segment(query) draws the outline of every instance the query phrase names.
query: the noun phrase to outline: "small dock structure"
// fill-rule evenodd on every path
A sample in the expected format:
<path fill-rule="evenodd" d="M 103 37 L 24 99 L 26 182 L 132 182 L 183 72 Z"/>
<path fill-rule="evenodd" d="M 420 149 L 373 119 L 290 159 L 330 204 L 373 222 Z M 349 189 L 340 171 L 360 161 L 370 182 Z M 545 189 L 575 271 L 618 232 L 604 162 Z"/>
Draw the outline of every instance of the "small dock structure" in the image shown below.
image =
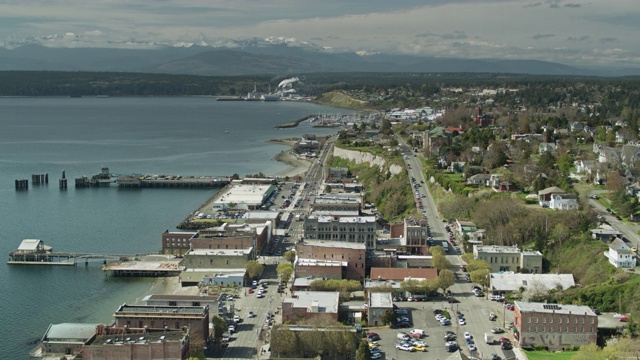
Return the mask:
<path fill-rule="evenodd" d="M 178 258 L 174 256 L 160 255 L 149 255 L 142 257 L 137 257 L 133 260 L 120 261 L 109 263 L 102 268 L 107 274 L 117 277 L 157 277 L 178 276 L 184 268 L 182 258 Z"/>

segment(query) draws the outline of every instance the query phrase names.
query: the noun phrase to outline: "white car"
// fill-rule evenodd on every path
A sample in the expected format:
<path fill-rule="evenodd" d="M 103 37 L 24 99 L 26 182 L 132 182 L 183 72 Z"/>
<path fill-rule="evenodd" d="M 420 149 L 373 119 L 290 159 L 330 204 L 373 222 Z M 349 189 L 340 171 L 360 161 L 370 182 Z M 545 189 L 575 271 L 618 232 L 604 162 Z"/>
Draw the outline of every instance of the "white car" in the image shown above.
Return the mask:
<path fill-rule="evenodd" d="M 458 319 L 459 326 L 460 325 L 466 325 L 466 324 L 465 320 L 461 318 L 462 319 Z"/>
<path fill-rule="evenodd" d="M 469 346 L 469 350 L 472 351 L 476 351 L 477 349 L 477 348 L 474 344 L 470 344 Z"/>
<path fill-rule="evenodd" d="M 371 353 L 370 359 L 371 358 L 373 360 L 381 359 L 382 357 L 382 353 L 380 352 L 376 352 L 378 353 Z"/>
<path fill-rule="evenodd" d="M 263 298 L 264 296 L 265 295 L 261 293 L 257 293 L 256 297 L 259 298 Z"/>
<path fill-rule="evenodd" d="M 472 338 L 471 334 L 469 332 L 465 332 L 464 335 L 465 340 L 470 339 Z"/>
<path fill-rule="evenodd" d="M 241 319 L 239 315 L 235 315 L 233 318 L 233 320 L 236 324 L 237 323 L 241 322 Z"/>
<path fill-rule="evenodd" d="M 248 318 L 252 318 L 256 316 L 255 315 L 252 311 L 249 311 L 247 315 Z"/>
<path fill-rule="evenodd" d="M 396 344 L 395 348 L 403 351 L 414 352 L 415 350 L 411 347 L 401 344 Z"/>

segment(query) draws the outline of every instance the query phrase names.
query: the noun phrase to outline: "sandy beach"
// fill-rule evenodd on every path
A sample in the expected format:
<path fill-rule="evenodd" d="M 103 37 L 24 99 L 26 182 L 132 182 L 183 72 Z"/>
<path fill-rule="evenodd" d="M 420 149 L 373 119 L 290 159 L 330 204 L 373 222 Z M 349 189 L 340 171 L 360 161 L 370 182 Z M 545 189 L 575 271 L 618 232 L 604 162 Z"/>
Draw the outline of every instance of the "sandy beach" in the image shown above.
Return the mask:
<path fill-rule="evenodd" d="M 296 155 L 293 150 L 293 147 L 296 141 L 295 139 L 282 139 L 278 140 L 271 140 L 267 142 L 271 143 L 285 145 L 290 147 L 290 149 L 282 151 L 274 157 L 275 160 L 289 165 L 292 168 L 273 175 L 283 177 L 289 176 L 290 177 L 300 176 L 304 174 L 310 167 L 312 162 L 310 160 L 302 158 Z"/>

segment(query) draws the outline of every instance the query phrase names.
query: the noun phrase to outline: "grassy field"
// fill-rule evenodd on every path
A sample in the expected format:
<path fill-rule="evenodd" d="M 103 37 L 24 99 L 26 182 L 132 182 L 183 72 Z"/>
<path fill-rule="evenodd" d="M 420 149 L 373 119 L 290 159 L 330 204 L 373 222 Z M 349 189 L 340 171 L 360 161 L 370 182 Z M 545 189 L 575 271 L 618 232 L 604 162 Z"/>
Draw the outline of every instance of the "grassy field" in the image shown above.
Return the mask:
<path fill-rule="evenodd" d="M 529 360 L 569 360 L 577 353 L 573 351 L 564 352 L 560 352 L 536 351 L 523 351 Z"/>

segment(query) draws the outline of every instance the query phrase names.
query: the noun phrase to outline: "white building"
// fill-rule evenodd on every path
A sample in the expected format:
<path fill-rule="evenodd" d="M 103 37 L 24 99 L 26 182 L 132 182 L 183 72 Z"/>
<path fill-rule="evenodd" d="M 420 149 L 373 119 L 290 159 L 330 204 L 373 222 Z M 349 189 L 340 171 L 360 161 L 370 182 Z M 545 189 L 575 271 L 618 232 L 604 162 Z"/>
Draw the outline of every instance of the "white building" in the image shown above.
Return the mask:
<path fill-rule="evenodd" d="M 265 184 L 234 184 L 221 194 L 212 204 L 212 209 L 215 211 L 228 210 L 231 203 L 235 209 L 242 210 L 253 210 L 258 209 L 266 202 L 276 189 L 275 185 Z"/>
<path fill-rule="evenodd" d="M 574 194 L 568 194 L 553 194 L 550 199 L 549 208 L 557 210 L 579 210 L 579 205 L 577 200 L 577 196 Z"/>
<path fill-rule="evenodd" d="M 572 274 L 527 274 L 510 272 L 508 273 L 490 273 L 490 288 L 493 293 L 505 293 L 516 292 L 523 288 L 528 288 L 532 287 L 537 288 L 542 288 L 549 291 L 559 288 L 565 290 L 576 285 Z"/>
<path fill-rule="evenodd" d="M 604 252 L 604 255 L 608 258 L 610 263 L 616 267 L 621 268 L 634 268 L 636 265 L 636 260 L 632 253 L 630 249 L 621 239 L 617 238 L 609 244 L 609 250 Z"/>

